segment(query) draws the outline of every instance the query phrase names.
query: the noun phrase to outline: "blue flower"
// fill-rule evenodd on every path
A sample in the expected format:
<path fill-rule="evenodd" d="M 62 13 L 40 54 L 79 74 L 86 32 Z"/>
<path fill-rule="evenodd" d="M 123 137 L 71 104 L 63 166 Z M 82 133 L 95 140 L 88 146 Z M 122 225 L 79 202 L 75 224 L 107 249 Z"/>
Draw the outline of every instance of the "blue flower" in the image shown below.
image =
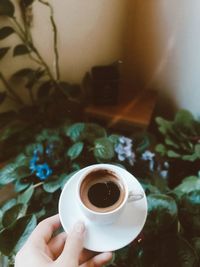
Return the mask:
<path fill-rule="evenodd" d="M 44 180 L 48 178 L 52 173 L 53 172 L 52 170 L 47 163 L 39 163 L 40 158 L 39 157 L 39 153 L 41 152 L 36 149 L 34 152 L 34 154 L 31 160 L 30 159 L 29 167 L 32 173 L 36 173 L 35 174 L 40 180 Z"/>
<path fill-rule="evenodd" d="M 117 154 L 118 160 L 123 161 L 128 160 L 128 161 L 130 165 L 134 165 L 135 159 L 135 154 L 132 150 L 132 139 L 122 136 L 118 139 L 118 143 L 115 147 L 115 151 Z"/>
<path fill-rule="evenodd" d="M 38 164 L 36 168 L 36 176 L 41 180 L 45 180 L 52 174 L 52 170 L 47 163 L 42 163 L 44 164 Z"/>

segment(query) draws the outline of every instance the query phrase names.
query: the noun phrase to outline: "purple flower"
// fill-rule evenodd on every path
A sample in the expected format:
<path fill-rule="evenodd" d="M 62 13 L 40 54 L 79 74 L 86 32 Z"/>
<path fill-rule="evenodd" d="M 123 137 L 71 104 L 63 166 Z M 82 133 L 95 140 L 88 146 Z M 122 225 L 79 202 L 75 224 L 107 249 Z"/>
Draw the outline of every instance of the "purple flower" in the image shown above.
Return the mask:
<path fill-rule="evenodd" d="M 118 160 L 123 161 L 128 160 L 129 164 L 133 166 L 135 161 L 135 154 L 132 150 L 132 139 L 122 136 L 118 139 L 118 143 L 115 147 L 115 151 L 117 154 Z"/>
<path fill-rule="evenodd" d="M 141 159 L 145 161 L 149 161 L 149 167 L 152 172 L 154 168 L 154 162 L 155 154 L 148 150 L 147 150 L 142 154 Z"/>

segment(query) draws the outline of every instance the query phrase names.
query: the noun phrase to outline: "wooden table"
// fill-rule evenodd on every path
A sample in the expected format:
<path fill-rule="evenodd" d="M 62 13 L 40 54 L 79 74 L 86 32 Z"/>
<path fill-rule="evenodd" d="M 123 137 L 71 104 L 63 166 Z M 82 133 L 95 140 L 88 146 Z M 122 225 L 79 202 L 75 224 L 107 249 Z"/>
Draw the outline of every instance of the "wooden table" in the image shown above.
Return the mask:
<path fill-rule="evenodd" d="M 87 121 L 91 121 L 101 123 L 108 128 L 117 128 L 122 131 L 125 130 L 129 131 L 131 129 L 138 128 L 144 130 L 146 130 L 149 125 L 151 121 L 152 114 L 156 104 L 157 96 L 157 91 L 147 90 L 136 94 L 133 96 L 127 94 L 123 94 L 123 90 L 119 99 L 119 105 L 101 106 L 90 105 L 85 108 L 85 117 Z"/>

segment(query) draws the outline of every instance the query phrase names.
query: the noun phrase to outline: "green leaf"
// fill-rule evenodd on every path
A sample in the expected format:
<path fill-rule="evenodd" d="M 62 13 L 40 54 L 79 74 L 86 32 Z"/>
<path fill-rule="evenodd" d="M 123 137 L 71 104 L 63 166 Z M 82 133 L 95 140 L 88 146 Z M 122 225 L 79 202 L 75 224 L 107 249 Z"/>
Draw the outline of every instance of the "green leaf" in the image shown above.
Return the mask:
<path fill-rule="evenodd" d="M 22 166 L 29 165 L 29 164 L 31 157 L 26 156 L 24 153 L 21 153 L 16 157 L 15 162 L 17 166 Z"/>
<path fill-rule="evenodd" d="M 14 49 L 13 54 L 13 56 L 17 56 L 24 55 L 30 53 L 29 49 L 26 45 L 22 44 L 17 45 Z"/>
<path fill-rule="evenodd" d="M 111 142 L 115 145 L 118 144 L 120 136 L 121 135 L 113 134 L 108 137 Z"/>
<path fill-rule="evenodd" d="M 196 154 L 194 153 L 195 154 L 187 155 L 183 155 L 181 158 L 186 161 L 190 161 L 193 162 L 197 160 L 198 158 Z"/>
<path fill-rule="evenodd" d="M 0 105 L 3 104 L 3 103 L 5 100 L 7 96 L 7 93 L 5 92 L 0 92 Z"/>
<path fill-rule="evenodd" d="M 165 139 L 165 143 L 170 146 L 174 148 L 179 149 L 179 145 L 173 141 L 170 137 L 166 137 Z"/>
<path fill-rule="evenodd" d="M 157 117 L 156 119 L 156 123 L 157 123 L 159 127 L 159 131 L 164 135 L 169 134 L 167 133 L 172 132 L 172 122 L 166 120 L 160 117 Z"/>
<path fill-rule="evenodd" d="M 156 187 L 152 185 L 148 182 L 144 181 L 140 181 L 141 184 L 144 190 L 146 195 L 153 194 L 159 194 L 161 193 L 159 189 Z"/>
<path fill-rule="evenodd" d="M 180 222 L 186 233 L 190 236 L 200 236 L 200 190 L 196 190 L 184 195 L 179 203 L 179 218 Z"/>
<path fill-rule="evenodd" d="M 74 124 L 68 128 L 66 134 L 69 138 L 75 142 L 79 141 L 80 139 L 81 141 L 81 137 L 85 129 L 85 123 L 76 123 Z"/>
<path fill-rule="evenodd" d="M 6 228 L 0 232 L 0 250 L 3 254 L 8 256 L 12 253 L 14 253 L 18 252 L 36 226 L 36 219 L 34 215 L 30 216 L 26 216 L 19 219 L 13 224 L 7 228 Z"/>
<path fill-rule="evenodd" d="M 17 167 L 15 171 L 17 176 L 17 179 L 20 179 L 28 177 L 31 175 L 31 169 L 30 171 L 29 166 L 20 166 L 18 167 Z"/>
<path fill-rule="evenodd" d="M 68 149 L 67 154 L 67 156 L 72 160 L 73 160 L 79 157 L 82 151 L 83 151 L 84 143 L 82 142 L 78 142 L 74 144 Z"/>
<path fill-rule="evenodd" d="M 0 40 L 2 40 L 7 37 L 11 35 L 11 34 L 15 32 L 13 28 L 9 26 L 4 26 L 6 27 L 0 28 Z"/>
<path fill-rule="evenodd" d="M 168 150 L 167 152 L 167 156 L 171 158 L 179 158 L 181 155 L 178 153 L 172 150 Z"/>
<path fill-rule="evenodd" d="M 3 204 L 1 207 L 1 209 L 3 213 L 14 206 L 16 203 L 17 205 L 17 202 L 15 198 L 11 199 L 10 199 L 4 203 Z"/>
<path fill-rule="evenodd" d="M 93 123 L 89 123 L 85 124 L 85 130 L 83 134 L 83 139 L 88 141 L 89 143 L 93 144 L 96 139 L 99 138 L 106 137 L 107 135 L 105 129 L 101 126 L 97 124 Z"/>
<path fill-rule="evenodd" d="M 191 176 L 187 177 L 182 181 L 180 185 L 179 184 L 176 188 L 175 187 L 173 191 L 178 198 L 179 199 L 185 194 L 187 194 L 195 190 L 200 190 L 200 178 L 195 176 Z"/>
<path fill-rule="evenodd" d="M 174 123 L 182 128 L 182 127 L 186 128 L 190 128 L 193 124 L 195 120 L 191 112 L 187 110 L 181 110 L 177 112 L 176 117 L 175 115 Z"/>
<path fill-rule="evenodd" d="M 22 204 L 18 204 L 12 207 L 4 213 L 2 220 L 2 223 L 5 228 L 12 224 L 19 218 L 25 215 L 27 207 L 21 203 Z"/>
<path fill-rule="evenodd" d="M 2 47 L 4 48 L 0 48 L 0 60 L 5 56 L 10 48 L 11 47 Z"/>
<path fill-rule="evenodd" d="M 100 138 L 95 141 L 94 154 L 94 156 L 99 159 L 106 160 L 111 160 L 114 156 L 114 150 L 113 143 L 107 138 Z"/>
<path fill-rule="evenodd" d="M 46 192 L 51 193 L 55 192 L 56 191 L 61 187 L 61 183 L 59 178 L 56 174 L 54 177 L 53 175 L 50 179 L 50 181 L 48 181 L 43 184 L 43 188 Z"/>
<path fill-rule="evenodd" d="M 11 164 L 8 164 L 0 170 L 0 185 L 5 185 L 12 182 L 16 179 L 17 179 L 16 166 L 14 163 L 9 163 Z"/>
<path fill-rule="evenodd" d="M 162 144 L 160 144 L 156 145 L 156 149 L 155 147 L 156 152 L 160 153 L 162 155 L 160 156 L 165 156 L 167 152 L 167 151 L 166 147 Z"/>
<path fill-rule="evenodd" d="M 171 233 L 173 227 L 176 232 L 177 215 L 177 211 L 178 212 L 176 203 L 174 199 L 166 195 L 158 194 L 151 194 L 147 196 L 148 204 L 148 215 L 146 223 L 144 229 L 144 234 L 146 238 L 150 238 L 154 237 L 155 238 L 159 236 L 163 235 L 167 233 Z"/>
<path fill-rule="evenodd" d="M 8 16 L 13 17 L 15 10 L 14 6 L 10 0 L 1 0 L 0 3 L 0 16 Z"/>
<path fill-rule="evenodd" d="M 34 191 L 34 188 L 33 187 L 29 187 L 27 190 L 22 193 L 18 195 L 17 199 L 17 203 L 27 204 L 30 200 L 33 195 Z"/>
<path fill-rule="evenodd" d="M 16 180 L 14 185 L 15 187 L 15 191 L 17 192 L 21 192 L 25 190 L 31 186 L 33 184 L 31 182 L 27 182 L 26 180 L 26 182 L 22 182 L 22 178 L 21 180 Z"/>

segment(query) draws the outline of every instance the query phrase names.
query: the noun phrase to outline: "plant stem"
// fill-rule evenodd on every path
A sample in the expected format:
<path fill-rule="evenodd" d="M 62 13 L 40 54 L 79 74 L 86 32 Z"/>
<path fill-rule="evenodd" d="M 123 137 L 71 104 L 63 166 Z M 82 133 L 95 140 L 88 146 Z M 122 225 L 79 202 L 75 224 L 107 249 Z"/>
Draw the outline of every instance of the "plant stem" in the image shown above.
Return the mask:
<path fill-rule="evenodd" d="M 17 32 L 16 32 L 24 44 L 28 46 L 31 51 L 32 52 L 36 55 L 39 60 L 36 59 L 32 57 L 31 58 L 38 63 L 38 64 L 43 65 L 46 70 L 46 72 L 51 80 L 55 81 L 55 80 L 47 64 L 42 57 L 37 49 L 32 42 L 26 39 L 26 34 L 24 30 L 21 26 L 20 24 L 14 16 L 12 19 L 18 30 Z"/>
<path fill-rule="evenodd" d="M 0 72 L 0 78 L 2 81 L 7 90 L 11 95 L 12 97 L 13 95 L 12 99 L 16 99 L 14 100 L 20 104 L 20 105 L 24 105 L 24 103 L 20 97 L 16 93 L 9 84 L 6 80 L 3 74 Z"/>
<path fill-rule="evenodd" d="M 44 184 L 44 182 L 39 182 L 41 183 L 38 183 L 32 186 L 32 188 L 36 188 Z"/>
<path fill-rule="evenodd" d="M 45 0 L 40 0 L 38 1 L 44 5 L 48 6 L 50 10 L 50 20 L 52 25 L 54 37 L 53 39 L 54 47 L 54 62 L 53 66 L 54 65 L 56 81 L 59 81 L 60 77 L 59 62 L 59 56 L 57 42 L 58 44 L 58 33 L 56 24 L 54 18 L 54 12 L 53 8 L 49 3 L 44 1 Z"/>

